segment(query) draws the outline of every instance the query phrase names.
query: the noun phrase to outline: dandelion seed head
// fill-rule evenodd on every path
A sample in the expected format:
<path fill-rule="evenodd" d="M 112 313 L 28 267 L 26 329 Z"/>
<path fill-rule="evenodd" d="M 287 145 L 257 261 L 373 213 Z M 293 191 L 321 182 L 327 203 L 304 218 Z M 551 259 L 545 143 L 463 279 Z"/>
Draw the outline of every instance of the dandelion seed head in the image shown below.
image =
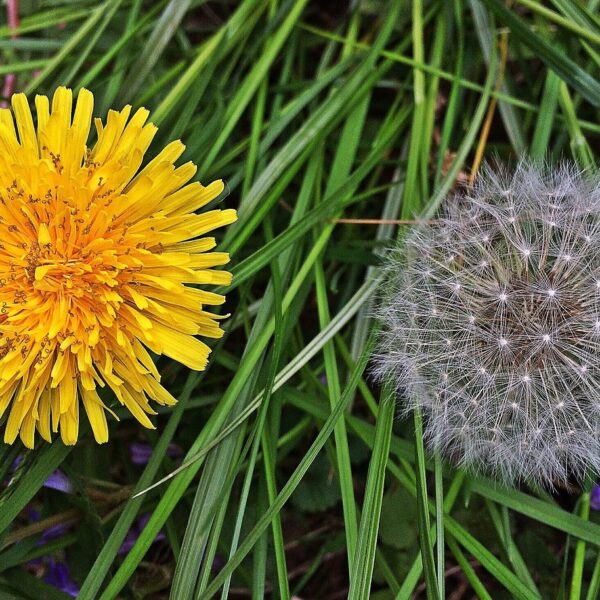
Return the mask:
<path fill-rule="evenodd" d="M 581 479 L 587 470 L 600 471 L 600 293 L 600 246 L 594 242 L 600 235 L 600 178 L 567 163 L 551 168 L 523 162 L 514 171 L 486 168 L 472 191 L 446 200 L 435 222 L 413 228 L 402 246 L 390 252 L 387 283 L 377 312 L 383 330 L 374 364 L 375 374 L 396 384 L 402 412 L 420 407 L 425 419 L 425 437 L 430 448 L 476 472 L 482 472 L 509 483 L 525 479 L 549 486 L 574 478 Z"/>

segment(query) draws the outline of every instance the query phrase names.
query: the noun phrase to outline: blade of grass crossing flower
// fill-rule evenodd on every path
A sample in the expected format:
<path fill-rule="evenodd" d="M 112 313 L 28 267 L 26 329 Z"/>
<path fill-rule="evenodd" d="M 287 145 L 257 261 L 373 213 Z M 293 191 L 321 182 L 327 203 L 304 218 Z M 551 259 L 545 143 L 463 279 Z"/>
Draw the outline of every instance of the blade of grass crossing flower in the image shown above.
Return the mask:
<path fill-rule="evenodd" d="M 600 546 L 600 526 L 564 510 L 553 504 L 517 490 L 499 487 L 495 482 L 471 476 L 469 480 L 469 490 L 548 526 L 552 527 L 597 546 Z M 415 462 L 413 444 L 396 436 L 392 436 L 391 449 L 392 454 L 401 460 Z M 365 443 L 373 443 L 368 441 L 373 439 L 374 429 L 372 425 L 356 419 L 351 416 L 347 416 L 348 423 Z M 325 415 L 313 404 L 302 404 L 303 409 L 319 415 L 322 419 Z M 289 389 L 285 392 L 291 394 L 290 399 L 295 402 L 294 396 Z"/>
<path fill-rule="evenodd" d="M 600 526 L 592 522 L 583 520 L 578 516 L 562 509 L 555 505 L 520 491 L 513 489 L 499 487 L 495 482 L 475 477 L 471 477 L 469 481 L 469 490 L 546 525 L 560 530 L 577 538 L 582 539 L 596 546 L 600 545 Z M 391 448 L 393 454 L 400 459 L 414 462 L 414 453 L 409 442 L 393 436 Z M 372 430 L 372 426 L 362 423 L 359 431 Z M 353 428 L 356 424 L 351 420 Z"/>
<path fill-rule="evenodd" d="M 354 555 L 350 570 L 350 588 L 348 598 L 352 600 L 359 600 L 369 597 L 372 583 L 372 576 L 375 558 L 387 463 L 389 453 L 395 406 L 395 393 L 388 388 L 384 388 L 380 407 L 378 413 L 373 451 L 369 466 L 359 531 L 357 549 Z"/>
<path fill-rule="evenodd" d="M 268 527 L 275 514 L 280 511 L 310 467 L 332 433 L 336 423 L 343 415 L 360 377 L 365 370 L 375 339 L 371 338 L 363 354 L 353 370 L 351 378 L 336 406 L 323 425 L 318 435 L 283 488 L 278 495 L 276 501 L 271 503 L 267 512 L 263 514 L 235 554 L 216 577 L 206 591 L 206 597 L 211 597 L 221 586 L 227 576 L 231 573 L 250 551 L 263 531 Z"/>
<path fill-rule="evenodd" d="M 515 598 L 519 598 L 523 600 L 527 598 L 539 598 L 538 594 L 527 586 L 484 546 L 456 521 L 447 514 L 456 498 L 461 482 L 460 477 L 449 488 L 444 505 L 446 515 L 444 523 L 447 533 L 451 534 L 467 551 L 477 557 L 483 567 L 511 592 Z M 414 481 L 414 473 L 407 477 L 394 462 L 390 460 L 387 465 L 390 472 L 413 496 L 417 498 L 419 483 Z M 364 442 L 372 449 L 374 442 L 374 428 L 360 420 L 347 415 L 348 422 Z M 312 399 L 300 405 L 306 409 L 313 410 L 322 417 L 322 409 L 316 407 Z M 410 597 L 413 588 L 403 585 L 401 591 L 403 597 Z M 425 506 L 428 511 L 435 515 L 435 504 L 427 501 L 425 496 Z M 415 567 L 414 573 L 417 581 L 422 568 L 422 563 Z M 429 529 L 430 544 L 434 534 L 434 529 Z M 394 449 L 393 437 L 390 449 Z M 296 400 L 291 393 L 291 398 L 296 404 Z M 435 587 L 433 592 L 437 594 L 437 587 Z M 464 476 L 460 472 L 457 477 Z"/>
<path fill-rule="evenodd" d="M 529 588 L 519 580 L 517 576 L 497 558 L 481 543 L 447 513 L 444 521 L 446 532 L 453 537 L 470 553 L 475 556 L 484 568 L 516 598 L 523 600 L 537 598 L 541 598 L 535 591 Z M 401 477 L 398 468 L 393 461 L 388 461 L 390 471 L 407 490 L 416 497 L 418 503 L 419 474 L 415 486 L 411 472 L 409 477 Z M 458 488 L 453 486 L 447 496 L 455 499 Z M 435 513 L 435 505 L 427 501 L 427 507 L 430 512 Z M 449 505 L 444 508 L 449 513 Z M 434 536 L 430 535 L 430 539 Z M 427 585 L 427 577 L 425 580 Z"/>
<path fill-rule="evenodd" d="M 435 531 L 436 539 L 436 573 L 438 589 L 438 595 L 440 599 L 445 598 L 445 551 L 443 519 L 445 514 L 442 507 L 443 499 L 443 481 L 440 456 L 436 455 L 434 459 L 435 488 L 436 514 L 436 526 Z M 425 195 L 429 196 L 428 181 L 429 159 L 431 151 L 431 143 L 438 99 L 438 90 L 439 78 L 435 76 L 430 76 L 424 109 L 428 125 L 424 129 L 423 138 L 421 146 L 421 170 L 423 181 L 420 186 Z M 441 63 L 446 30 L 447 14 L 440 14 L 436 22 L 436 31 L 432 51 L 431 65 L 439 67 Z"/>

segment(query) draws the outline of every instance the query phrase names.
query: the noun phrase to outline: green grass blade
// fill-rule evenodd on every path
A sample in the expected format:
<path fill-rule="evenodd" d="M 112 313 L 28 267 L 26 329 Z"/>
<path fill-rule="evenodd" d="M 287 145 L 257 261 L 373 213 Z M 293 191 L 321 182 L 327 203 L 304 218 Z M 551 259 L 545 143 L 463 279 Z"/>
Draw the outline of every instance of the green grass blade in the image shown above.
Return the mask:
<path fill-rule="evenodd" d="M 510 28 L 513 34 L 551 69 L 557 73 L 563 81 L 573 87 L 594 106 L 600 106 L 600 83 L 593 77 L 585 71 L 575 62 L 531 30 L 516 13 L 507 7 L 499 0 L 480 0 L 489 7 L 506 26 Z"/>
<path fill-rule="evenodd" d="M 211 597 L 220 587 L 225 579 L 250 551 L 262 533 L 266 529 L 276 513 L 280 511 L 321 450 L 332 433 L 336 423 L 342 416 L 351 399 L 352 395 L 360 377 L 364 371 L 373 346 L 373 338 L 367 345 L 363 354 L 353 370 L 351 378 L 340 399 L 320 430 L 318 435 L 277 497 L 276 501 L 270 504 L 268 511 L 259 519 L 232 559 L 228 562 L 206 590 L 206 597 Z"/>
<path fill-rule="evenodd" d="M 357 549 L 350 571 L 350 583 L 349 600 L 358 600 L 369 597 L 376 550 L 387 463 L 389 452 L 395 407 L 395 393 L 388 388 L 382 392 L 382 398 L 377 420 L 374 444 L 368 473 L 359 532 Z"/>
<path fill-rule="evenodd" d="M 530 151 L 530 155 L 533 159 L 542 160 L 548 155 L 548 145 L 554 124 L 559 91 L 561 82 L 560 78 L 550 70 L 547 74 L 542 95 L 542 99 Z"/>
<path fill-rule="evenodd" d="M 170 0 L 154 27 L 137 59 L 131 66 L 128 74 L 121 86 L 121 93 L 123 100 L 131 102 L 160 57 L 169 42 L 175 33 L 193 0 Z"/>
<path fill-rule="evenodd" d="M 38 450 L 26 452 L 14 473 L 8 487 L 0 497 L 0 533 L 5 532 L 11 525 L 16 517 L 26 505 L 35 495 L 47 479 L 59 466 L 71 451 L 72 447 L 63 445 L 60 440 L 56 440 L 51 444 L 45 445 Z"/>
<path fill-rule="evenodd" d="M 126 504 L 118 520 L 89 572 L 80 590 L 79 597 L 83 600 L 91 600 L 97 598 L 103 582 L 112 566 L 119 550 L 142 505 L 143 498 L 132 497 Z M 193 390 L 200 378 L 197 374 L 190 374 L 181 394 L 178 402 L 154 449 L 153 454 L 140 477 L 134 490 L 133 496 L 148 487 L 156 476 L 173 435 L 184 414 L 187 403 Z"/>
<path fill-rule="evenodd" d="M 430 521 L 429 516 L 425 461 L 423 441 L 422 418 L 419 412 L 415 411 L 414 419 L 415 431 L 415 444 L 417 487 L 417 509 L 420 549 L 425 579 L 427 598 L 431 600 L 440 600 L 433 550 L 430 533 Z"/>
<path fill-rule="evenodd" d="M 287 4 L 281 9 L 286 11 L 286 17 L 278 30 L 271 37 L 268 44 L 259 60 L 255 64 L 229 105 L 222 128 L 216 140 L 212 143 L 211 148 L 200 169 L 202 172 L 206 172 L 217 155 L 260 85 L 284 43 L 291 33 L 309 0 L 296 0 L 289 11 Z"/>
<path fill-rule="evenodd" d="M 43 69 L 27 86 L 24 91 L 26 94 L 30 94 L 34 91 L 52 75 L 63 63 L 67 59 L 75 52 L 75 48 L 91 33 L 105 13 L 107 11 L 111 9 L 115 2 L 113 1 L 102 4 L 93 10 L 87 19 L 63 46 L 61 50 L 49 61 Z"/>

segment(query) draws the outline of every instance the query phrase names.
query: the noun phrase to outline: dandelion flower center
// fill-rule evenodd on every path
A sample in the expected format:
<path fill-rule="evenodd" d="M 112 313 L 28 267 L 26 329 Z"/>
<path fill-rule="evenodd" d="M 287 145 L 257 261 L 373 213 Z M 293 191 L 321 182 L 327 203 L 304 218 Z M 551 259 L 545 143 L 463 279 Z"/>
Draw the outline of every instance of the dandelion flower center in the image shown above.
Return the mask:
<path fill-rule="evenodd" d="M 141 108 L 130 118 L 131 107 L 109 112 L 106 124 L 96 119 L 97 141 L 93 147 L 87 147 L 93 107 L 92 93 L 82 89 L 73 114 L 71 90 L 58 88 L 51 103 L 45 96 L 36 97 L 37 128 L 24 95 L 18 94 L 12 98 L 13 111 L 0 109 L 0 415 L 9 410 L 4 439 L 11 444 L 18 434 L 26 445 L 33 448 L 35 429 L 48 442 L 58 430 L 64 442 L 71 445 L 77 441 L 80 402 L 85 409 L 98 443 L 108 439 L 107 410 L 97 391 L 107 386 L 144 426 L 153 427 L 147 415 L 154 413 L 149 401 L 172 405 L 176 400 L 159 384 L 160 376 L 147 349 L 168 356 L 195 370 L 205 368 L 209 347 L 193 336 L 221 337 L 217 317 L 202 308 L 223 303 L 223 297 L 188 284 L 228 284 L 231 274 L 211 268 L 228 262 L 228 254 L 213 251 L 215 239 L 197 237 L 236 220 L 234 210 L 216 210 L 198 214 L 194 212 L 219 195 L 224 186 L 219 180 L 206 187 L 190 181 L 197 169 L 192 163 L 173 165 L 185 148 L 179 141 L 173 142 L 139 170 L 157 128 L 146 122 L 149 112 Z"/>
<path fill-rule="evenodd" d="M 456 461 L 508 481 L 529 478 L 548 485 L 583 475 L 588 468 L 600 473 L 600 252 L 600 179 L 596 176 L 584 176 L 574 166 L 564 165 L 553 171 L 522 163 L 513 174 L 487 171 L 470 195 L 446 200 L 440 220 L 414 229 L 401 249 L 391 256 L 389 286 L 380 310 L 383 329 L 377 365 L 379 373 L 395 381 L 405 410 L 419 406 L 426 418 L 425 434 L 431 447 Z"/>

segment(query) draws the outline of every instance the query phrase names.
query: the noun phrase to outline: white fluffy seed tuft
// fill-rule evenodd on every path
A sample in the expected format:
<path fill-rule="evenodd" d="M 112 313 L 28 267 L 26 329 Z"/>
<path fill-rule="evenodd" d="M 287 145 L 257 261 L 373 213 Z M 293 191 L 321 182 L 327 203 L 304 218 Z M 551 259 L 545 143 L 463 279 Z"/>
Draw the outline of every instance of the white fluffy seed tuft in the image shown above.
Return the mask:
<path fill-rule="evenodd" d="M 431 449 L 474 471 L 491 475 L 508 483 L 526 479 L 549 487 L 575 479 L 581 480 L 587 472 L 600 473 L 600 176 L 584 174 L 575 165 L 565 163 L 551 169 L 522 161 L 513 173 L 487 167 L 470 193 L 446 200 L 436 221 L 414 227 L 402 245 L 389 253 L 388 278 L 378 312 L 382 330 L 374 367 L 377 375 L 396 384 L 404 414 L 418 406 L 424 415 L 426 441 Z"/>

